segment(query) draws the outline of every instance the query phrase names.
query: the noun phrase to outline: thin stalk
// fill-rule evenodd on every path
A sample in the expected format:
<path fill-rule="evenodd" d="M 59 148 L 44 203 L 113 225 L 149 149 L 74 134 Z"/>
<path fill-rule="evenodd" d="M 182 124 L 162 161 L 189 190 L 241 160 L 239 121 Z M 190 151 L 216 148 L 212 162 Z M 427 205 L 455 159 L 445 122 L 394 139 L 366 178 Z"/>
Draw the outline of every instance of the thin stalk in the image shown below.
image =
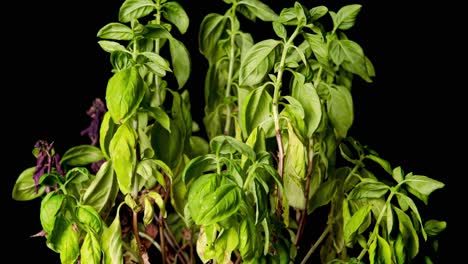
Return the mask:
<path fill-rule="evenodd" d="M 231 94 L 232 81 L 234 68 L 235 56 L 235 37 L 237 33 L 235 30 L 234 21 L 236 20 L 235 11 L 235 6 L 231 9 L 232 14 L 230 18 L 232 20 L 231 25 L 230 47 L 229 58 L 229 64 L 227 80 L 226 86 L 225 95 L 226 98 L 230 96 Z M 226 121 L 224 129 L 224 134 L 228 136 L 229 132 L 231 124 L 231 107 L 229 104 L 226 109 Z"/>
<path fill-rule="evenodd" d="M 154 78 L 155 82 L 155 89 L 156 89 L 153 95 L 154 96 L 155 106 L 159 106 L 162 104 L 160 96 L 160 77 L 156 74 Z M 156 6 L 155 21 L 157 25 L 160 25 L 161 23 L 160 1 L 156 1 Z M 161 53 L 160 52 L 160 40 L 155 38 L 154 43 L 154 52 L 157 54 Z"/>
<path fill-rule="evenodd" d="M 138 225 L 138 216 L 137 212 L 133 211 L 133 232 L 136 240 L 139 253 L 141 253 L 142 246 L 141 241 L 139 236 Z"/>
<path fill-rule="evenodd" d="M 313 253 L 318 247 L 322 242 L 330 231 L 331 227 L 330 226 L 332 225 L 327 225 L 327 227 L 323 232 L 319 238 L 313 246 L 311 247 L 302 261 L 301 264 L 306 264 L 308 260 Z"/>

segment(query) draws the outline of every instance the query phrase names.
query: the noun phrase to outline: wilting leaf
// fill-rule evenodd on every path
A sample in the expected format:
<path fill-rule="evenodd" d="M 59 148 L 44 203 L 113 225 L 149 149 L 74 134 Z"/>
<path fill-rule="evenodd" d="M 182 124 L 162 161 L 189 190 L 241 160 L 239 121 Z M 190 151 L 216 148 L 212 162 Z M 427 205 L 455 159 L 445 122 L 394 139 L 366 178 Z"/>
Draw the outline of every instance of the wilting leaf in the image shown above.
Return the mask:
<path fill-rule="evenodd" d="M 93 232 L 88 232 L 85 237 L 80 251 L 81 259 L 81 263 L 84 264 L 100 264 L 101 262 L 101 247 L 99 241 L 96 236 Z"/>
<path fill-rule="evenodd" d="M 103 252 L 104 258 L 104 263 L 107 264 L 119 264 L 117 263 L 123 264 L 123 253 L 122 249 L 123 245 L 121 234 L 121 229 L 119 211 L 120 205 L 117 212 L 117 213 L 113 221 L 109 227 L 104 226 L 104 228 L 101 237 L 101 247 Z"/>
<path fill-rule="evenodd" d="M 134 169 L 136 165 L 136 144 L 135 131 L 126 123 L 118 128 L 115 134 L 110 143 L 110 154 L 113 166 L 116 174 L 119 187 L 123 194 L 129 193 L 132 189 Z"/>
<path fill-rule="evenodd" d="M 106 211 L 112 207 L 113 205 L 119 189 L 117 181 L 113 170 L 112 161 L 108 161 L 103 163 L 97 173 L 95 178 L 88 187 L 83 195 L 82 199 L 84 204 L 90 205 L 94 208 L 99 212 Z"/>
<path fill-rule="evenodd" d="M 376 263 L 383 264 L 392 264 L 392 253 L 391 248 L 387 241 L 383 238 L 377 234 L 377 236 L 372 243 L 369 248 L 369 256 L 370 264 L 378 264 Z"/>
<path fill-rule="evenodd" d="M 419 248 L 419 239 L 416 231 L 413 225 L 410 217 L 404 212 L 398 208 L 394 207 L 395 212 L 398 217 L 399 225 L 399 230 L 402 236 L 408 256 L 412 259 L 418 254 Z"/>

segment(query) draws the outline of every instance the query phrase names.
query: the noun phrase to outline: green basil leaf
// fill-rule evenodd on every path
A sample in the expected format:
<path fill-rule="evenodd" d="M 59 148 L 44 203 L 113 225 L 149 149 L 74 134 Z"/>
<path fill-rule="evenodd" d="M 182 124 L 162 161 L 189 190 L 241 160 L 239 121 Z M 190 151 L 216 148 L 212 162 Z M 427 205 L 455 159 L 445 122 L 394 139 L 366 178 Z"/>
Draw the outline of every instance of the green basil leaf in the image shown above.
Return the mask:
<path fill-rule="evenodd" d="M 320 187 L 317 188 L 316 192 L 314 192 L 309 200 L 308 205 L 308 214 L 311 214 L 316 209 L 329 203 L 336 193 L 337 185 L 338 184 L 336 179 L 329 179 L 321 184 Z"/>
<path fill-rule="evenodd" d="M 40 219 L 42 227 L 46 233 L 51 234 L 54 229 L 56 217 L 60 210 L 65 199 L 65 196 L 61 194 L 57 194 L 56 192 L 49 192 L 44 198 L 41 202 L 40 211 Z"/>
<path fill-rule="evenodd" d="M 112 138 L 115 132 L 116 128 L 117 128 L 115 124 L 112 120 L 111 115 L 109 111 L 107 111 L 104 115 L 101 123 L 100 130 L 100 138 L 99 136 L 100 144 L 100 148 L 102 152 L 103 155 L 108 159 L 110 159 L 109 152 L 109 145 Z"/>
<path fill-rule="evenodd" d="M 72 223 L 63 221 L 60 223 L 67 223 L 67 225 L 63 227 L 63 232 L 61 232 L 60 236 L 56 245 L 57 249 L 60 253 L 60 259 L 62 264 L 75 264 L 79 256 L 80 249 L 79 245 L 79 236 L 78 231 L 74 228 Z"/>
<path fill-rule="evenodd" d="M 80 205 L 77 209 L 75 215 L 76 213 L 76 218 L 83 224 L 87 226 L 94 232 L 97 234 L 100 234 L 102 227 L 102 221 L 98 213 L 95 208 L 89 205 Z"/>
<path fill-rule="evenodd" d="M 284 161 L 284 173 L 283 177 L 284 189 L 284 194 L 286 195 L 289 205 L 298 209 L 304 209 L 306 205 L 306 199 L 304 190 L 305 186 L 306 164 L 306 149 L 295 133 L 291 125 L 288 122 L 288 142 L 286 146 Z"/>
<path fill-rule="evenodd" d="M 390 189 L 390 187 L 385 184 L 375 180 L 367 179 L 369 180 L 366 179 L 357 184 L 348 195 L 348 199 L 352 200 L 352 199 L 375 198 L 380 198 L 384 196 Z"/>
<path fill-rule="evenodd" d="M 447 223 L 444 221 L 440 221 L 432 219 L 430 219 L 424 223 L 424 229 L 428 236 L 436 236 L 446 229 Z"/>
<path fill-rule="evenodd" d="M 109 227 L 103 226 L 103 231 L 101 237 L 101 247 L 103 252 L 104 264 L 123 264 L 123 249 L 122 251 L 123 244 L 121 234 L 121 229 L 119 211 L 120 205 L 117 211 L 117 213 L 114 219 Z"/>
<path fill-rule="evenodd" d="M 387 241 L 378 234 L 377 233 L 376 237 L 369 247 L 369 256 L 370 264 L 378 264 L 376 263 L 383 264 L 392 264 L 392 251 Z"/>
<path fill-rule="evenodd" d="M 350 92 L 346 87 L 337 85 L 329 86 L 330 98 L 327 104 L 327 111 L 329 115 L 332 124 L 336 131 L 338 138 L 345 138 L 354 120 L 354 113 L 352 96 Z"/>
<path fill-rule="evenodd" d="M 302 74 L 294 72 L 294 83 L 292 92 L 292 96 L 301 103 L 304 111 L 304 121 L 307 128 L 307 136 L 309 139 L 319 126 L 322 116 L 322 106 L 321 101 L 314 86 L 310 83 L 303 83 L 302 78 L 298 76 Z"/>
<path fill-rule="evenodd" d="M 436 190 L 444 187 L 446 184 L 423 175 L 407 175 L 404 181 L 406 185 L 407 190 L 421 200 L 427 205 L 428 203 L 428 198 L 431 193 Z"/>
<path fill-rule="evenodd" d="M 187 14 L 183 8 L 178 2 L 172 1 L 170 2 L 166 2 L 161 5 L 162 9 L 162 13 L 163 17 L 175 25 L 182 34 L 186 33 L 187 29 L 189 25 L 189 18 Z"/>
<path fill-rule="evenodd" d="M 189 52 L 184 43 L 176 39 L 172 38 L 169 41 L 170 51 L 173 68 L 174 73 L 178 84 L 180 90 L 186 83 L 190 75 L 192 67 Z"/>
<path fill-rule="evenodd" d="M 113 121 L 118 124 L 123 123 L 126 119 L 130 117 L 135 113 L 144 97 L 145 84 L 136 67 L 132 67 L 120 71 L 114 74 L 110 79 L 107 86 L 106 95 L 106 102 Z"/>
<path fill-rule="evenodd" d="M 113 22 L 106 25 L 99 30 L 97 34 L 97 37 L 105 39 L 122 40 L 132 40 L 134 36 L 132 29 L 130 28 L 126 25 L 120 23 L 114 22 Z"/>
<path fill-rule="evenodd" d="M 158 182 L 165 188 L 166 188 L 166 183 L 164 177 L 159 170 L 162 164 L 164 164 L 163 166 L 164 170 L 168 175 L 172 175 L 170 168 L 161 161 L 157 162 L 159 161 L 152 159 L 146 159 L 141 161 L 140 161 L 137 166 L 137 174 L 141 175 L 146 181 L 150 181 L 152 178 Z"/>
<path fill-rule="evenodd" d="M 243 0 L 239 2 L 239 5 L 245 5 L 255 16 L 264 21 L 274 21 L 278 19 L 278 16 L 269 6 L 258 0 Z"/>
<path fill-rule="evenodd" d="M 260 126 L 264 129 L 267 135 L 265 136 L 269 137 L 274 135 L 274 130 L 272 134 L 270 129 L 267 128 L 268 123 L 267 121 L 272 119 L 272 98 L 265 89 L 264 87 L 259 87 L 259 88 L 252 90 L 245 99 L 241 107 L 240 120 L 241 124 L 241 128 L 244 136 L 246 137 L 256 128 Z"/>
<path fill-rule="evenodd" d="M 261 82 L 274 65 L 271 61 L 274 61 L 275 49 L 281 42 L 277 40 L 267 39 L 254 44 L 247 52 L 241 63 L 239 79 L 239 84 L 242 86 L 249 86 L 253 87 Z"/>
<path fill-rule="evenodd" d="M 200 25 L 200 29 L 198 35 L 198 44 L 200 52 L 207 58 L 209 62 L 213 62 L 215 58 L 214 55 L 216 54 L 215 50 L 218 48 L 218 44 L 225 30 L 227 19 L 227 17 L 214 13 L 210 13 L 204 17 Z"/>
<path fill-rule="evenodd" d="M 398 217 L 399 226 L 399 230 L 403 238 L 404 243 L 409 257 L 412 259 L 418 254 L 419 248 L 419 239 L 416 231 L 413 225 L 410 217 L 403 211 L 396 207 L 392 207 Z"/>
<path fill-rule="evenodd" d="M 367 205 L 359 208 L 344 224 L 344 231 L 345 241 L 347 245 L 349 244 L 360 227 L 364 222 L 367 218 L 370 211 L 372 207 L 372 205 Z"/>
<path fill-rule="evenodd" d="M 311 19 L 310 23 L 317 20 L 323 16 L 328 13 L 328 9 L 327 7 L 322 5 L 323 6 L 318 6 L 314 7 L 311 9 L 309 11 Z"/>
<path fill-rule="evenodd" d="M 131 128 L 129 124 L 125 123 L 119 127 L 116 132 L 110 143 L 110 154 L 113 166 L 117 177 L 117 181 L 120 189 L 123 194 L 126 194 L 132 191 L 132 187 L 133 179 L 134 169 L 136 165 L 136 138 L 135 131 Z"/>
<path fill-rule="evenodd" d="M 350 4 L 352 5 L 347 5 L 340 8 L 340 9 L 337 13 L 333 18 L 334 29 L 332 30 L 334 31 L 337 29 L 345 30 L 349 29 L 354 26 L 356 18 L 361 9 L 362 6 L 358 4 Z"/>
<path fill-rule="evenodd" d="M 101 262 L 101 247 L 99 241 L 96 236 L 93 232 L 88 232 L 85 237 L 82 245 L 80 251 L 81 259 L 81 263 L 84 264 L 100 264 Z"/>
<path fill-rule="evenodd" d="M 193 159 L 187 164 L 182 173 L 182 179 L 185 184 L 189 184 L 192 179 L 195 179 L 199 177 L 205 172 L 210 171 L 216 168 L 216 157 L 211 154 L 207 154 L 209 155 L 200 156 Z"/>
<path fill-rule="evenodd" d="M 141 18 L 148 15 L 155 10 L 155 3 L 151 0 L 126 0 L 121 6 L 119 12 L 119 21 L 124 22 L 129 22 L 135 19 Z"/>
<path fill-rule="evenodd" d="M 98 212 L 108 212 L 113 205 L 119 189 L 116 177 L 114 177 L 114 172 L 112 164 L 112 161 L 107 161 L 102 164 L 94 179 L 88 187 L 82 197 L 83 203 L 89 205 L 93 206 Z"/>
<path fill-rule="evenodd" d="M 12 199 L 19 201 L 25 201 L 32 200 L 43 195 L 45 191 L 46 186 L 39 186 L 36 193 L 36 186 L 33 178 L 35 167 L 31 167 L 24 170 L 19 176 L 16 181 L 12 191 Z"/>
<path fill-rule="evenodd" d="M 189 209 L 191 209 L 191 214 L 196 224 L 203 225 L 210 225 L 221 221 L 236 213 L 240 206 L 241 194 L 240 189 L 237 185 L 226 183 L 218 186 L 214 192 L 206 193 L 201 193 L 197 195 L 193 194 L 192 190 L 189 191 L 189 197 L 202 200 L 202 204 L 197 208 L 191 207 L 191 203 L 189 201 Z"/>
<path fill-rule="evenodd" d="M 117 52 L 129 53 L 129 51 L 124 46 L 117 42 L 113 41 L 101 40 L 102 41 L 98 41 L 98 43 L 103 50 L 110 53 Z"/>
<path fill-rule="evenodd" d="M 92 145 L 80 145 L 69 148 L 63 155 L 60 161 L 60 164 L 65 164 L 71 166 L 83 166 L 99 161 L 105 157 L 102 152 L 99 148 Z"/>

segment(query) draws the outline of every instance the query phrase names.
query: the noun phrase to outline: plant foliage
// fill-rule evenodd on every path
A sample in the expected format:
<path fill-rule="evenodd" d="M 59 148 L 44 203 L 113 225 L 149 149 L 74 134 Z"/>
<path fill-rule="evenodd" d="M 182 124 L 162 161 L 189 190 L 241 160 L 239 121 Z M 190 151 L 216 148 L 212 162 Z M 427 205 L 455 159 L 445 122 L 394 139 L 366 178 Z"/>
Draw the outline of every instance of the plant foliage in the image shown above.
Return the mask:
<path fill-rule="evenodd" d="M 47 247 L 59 254 L 61 263 L 149 263 L 153 260 L 165 263 L 307 263 L 313 258 L 325 263 L 409 263 L 421 252 L 421 245 L 433 241 L 446 226 L 446 221 L 425 218 L 420 212 L 421 206 L 428 206 L 430 193 L 444 187 L 444 183 L 391 164 L 370 148 L 360 143 L 348 133 L 354 121 L 352 89 L 353 79 L 358 78 L 370 83 L 375 75 L 373 64 L 362 48 L 348 33 L 355 24 L 362 6 L 357 4 L 346 5 L 335 11 L 323 6 L 310 6 L 297 2 L 277 13 L 260 0 L 225 0 L 226 10 L 224 14 L 208 13 L 202 20 L 198 34 L 198 47 L 208 64 L 204 84 L 205 105 L 203 123 L 208 138 L 193 135 L 200 127 L 192 119 L 189 93 L 200 93 L 186 87 L 193 65 L 188 50 L 179 37 L 188 31 L 189 15 L 177 1 L 157 0 L 124 0 L 119 10 L 118 20 L 102 27 L 97 33 L 99 46 L 109 54 L 113 73 L 108 82 L 104 102 L 97 98 L 88 112 L 93 119 L 91 125 L 81 134 L 90 136 L 92 143 L 72 147 L 60 156 L 49 143 L 39 140 L 33 150 L 38 164 L 25 169 L 18 177 L 12 193 L 13 199 L 21 201 L 41 199 L 40 219 Z M 245 21 L 270 24 L 274 33 L 270 38 L 256 41 L 243 25 Z M 316 235 L 306 241 L 303 234 L 313 229 Z"/>

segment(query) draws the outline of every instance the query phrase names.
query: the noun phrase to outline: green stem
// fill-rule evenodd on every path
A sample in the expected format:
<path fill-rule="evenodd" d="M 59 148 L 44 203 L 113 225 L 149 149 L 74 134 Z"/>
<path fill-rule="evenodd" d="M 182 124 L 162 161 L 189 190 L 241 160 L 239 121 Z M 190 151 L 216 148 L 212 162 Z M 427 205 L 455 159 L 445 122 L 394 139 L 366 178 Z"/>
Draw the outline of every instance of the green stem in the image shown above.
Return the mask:
<path fill-rule="evenodd" d="M 157 75 L 154 76 L 155 82 L 155 91 L 153 95 L 154 106 L 159 106 L 162 104 L 160 94 L 160 84 L 161 78 Z M 157 25 L 160 25 L 161 23 L 160 1 L 158 0 L 156 4 L 156 8 L 155 21 Z M 160 40 L 155 38 L 154 43 L 154 52 L 157 54 L 161 53 L 160 52 Z"/>
<path fill-rule="evenodd" d="M 301 264 L 306 264 L 308 260 L 313 253 L 318 247 L 322 242 L 330 231 L 331 227 L 331 225 L 327 225 L 326 229 L 323 232 L 319 238 L 316 242 L 309 250 L 304 258 L 301 262 Z"/>
<path fill-rule="evenodd" d="M 145 233 L 143 232 L 139 232 L 138 235 L 146 239 L 152 243 L 158 250 L 159 251 L 161 251 L 161 248 L 159 244 L 151 237 Z"/>
<path fill-rule="evenodd" d="M 225 95 L 226 98 L 230 96 L 231 94 L 232 81 L 234 69 L 235 55 L 235 37 L 237 33 L 235 28 L 234 23 L 236 19 L 235 12 L 235 6 L 231 9 L 232 14 L 230 18 L 232 20 L 231 25 L 230 47 L 229 58 L 229 64 L 227 80 L 226 86 Z M 229 136 L 229 132 L 231 124 L 231 107 L 229 104 L 226 109 L 226 121 L 224 129 L 224 134 Z"/>

